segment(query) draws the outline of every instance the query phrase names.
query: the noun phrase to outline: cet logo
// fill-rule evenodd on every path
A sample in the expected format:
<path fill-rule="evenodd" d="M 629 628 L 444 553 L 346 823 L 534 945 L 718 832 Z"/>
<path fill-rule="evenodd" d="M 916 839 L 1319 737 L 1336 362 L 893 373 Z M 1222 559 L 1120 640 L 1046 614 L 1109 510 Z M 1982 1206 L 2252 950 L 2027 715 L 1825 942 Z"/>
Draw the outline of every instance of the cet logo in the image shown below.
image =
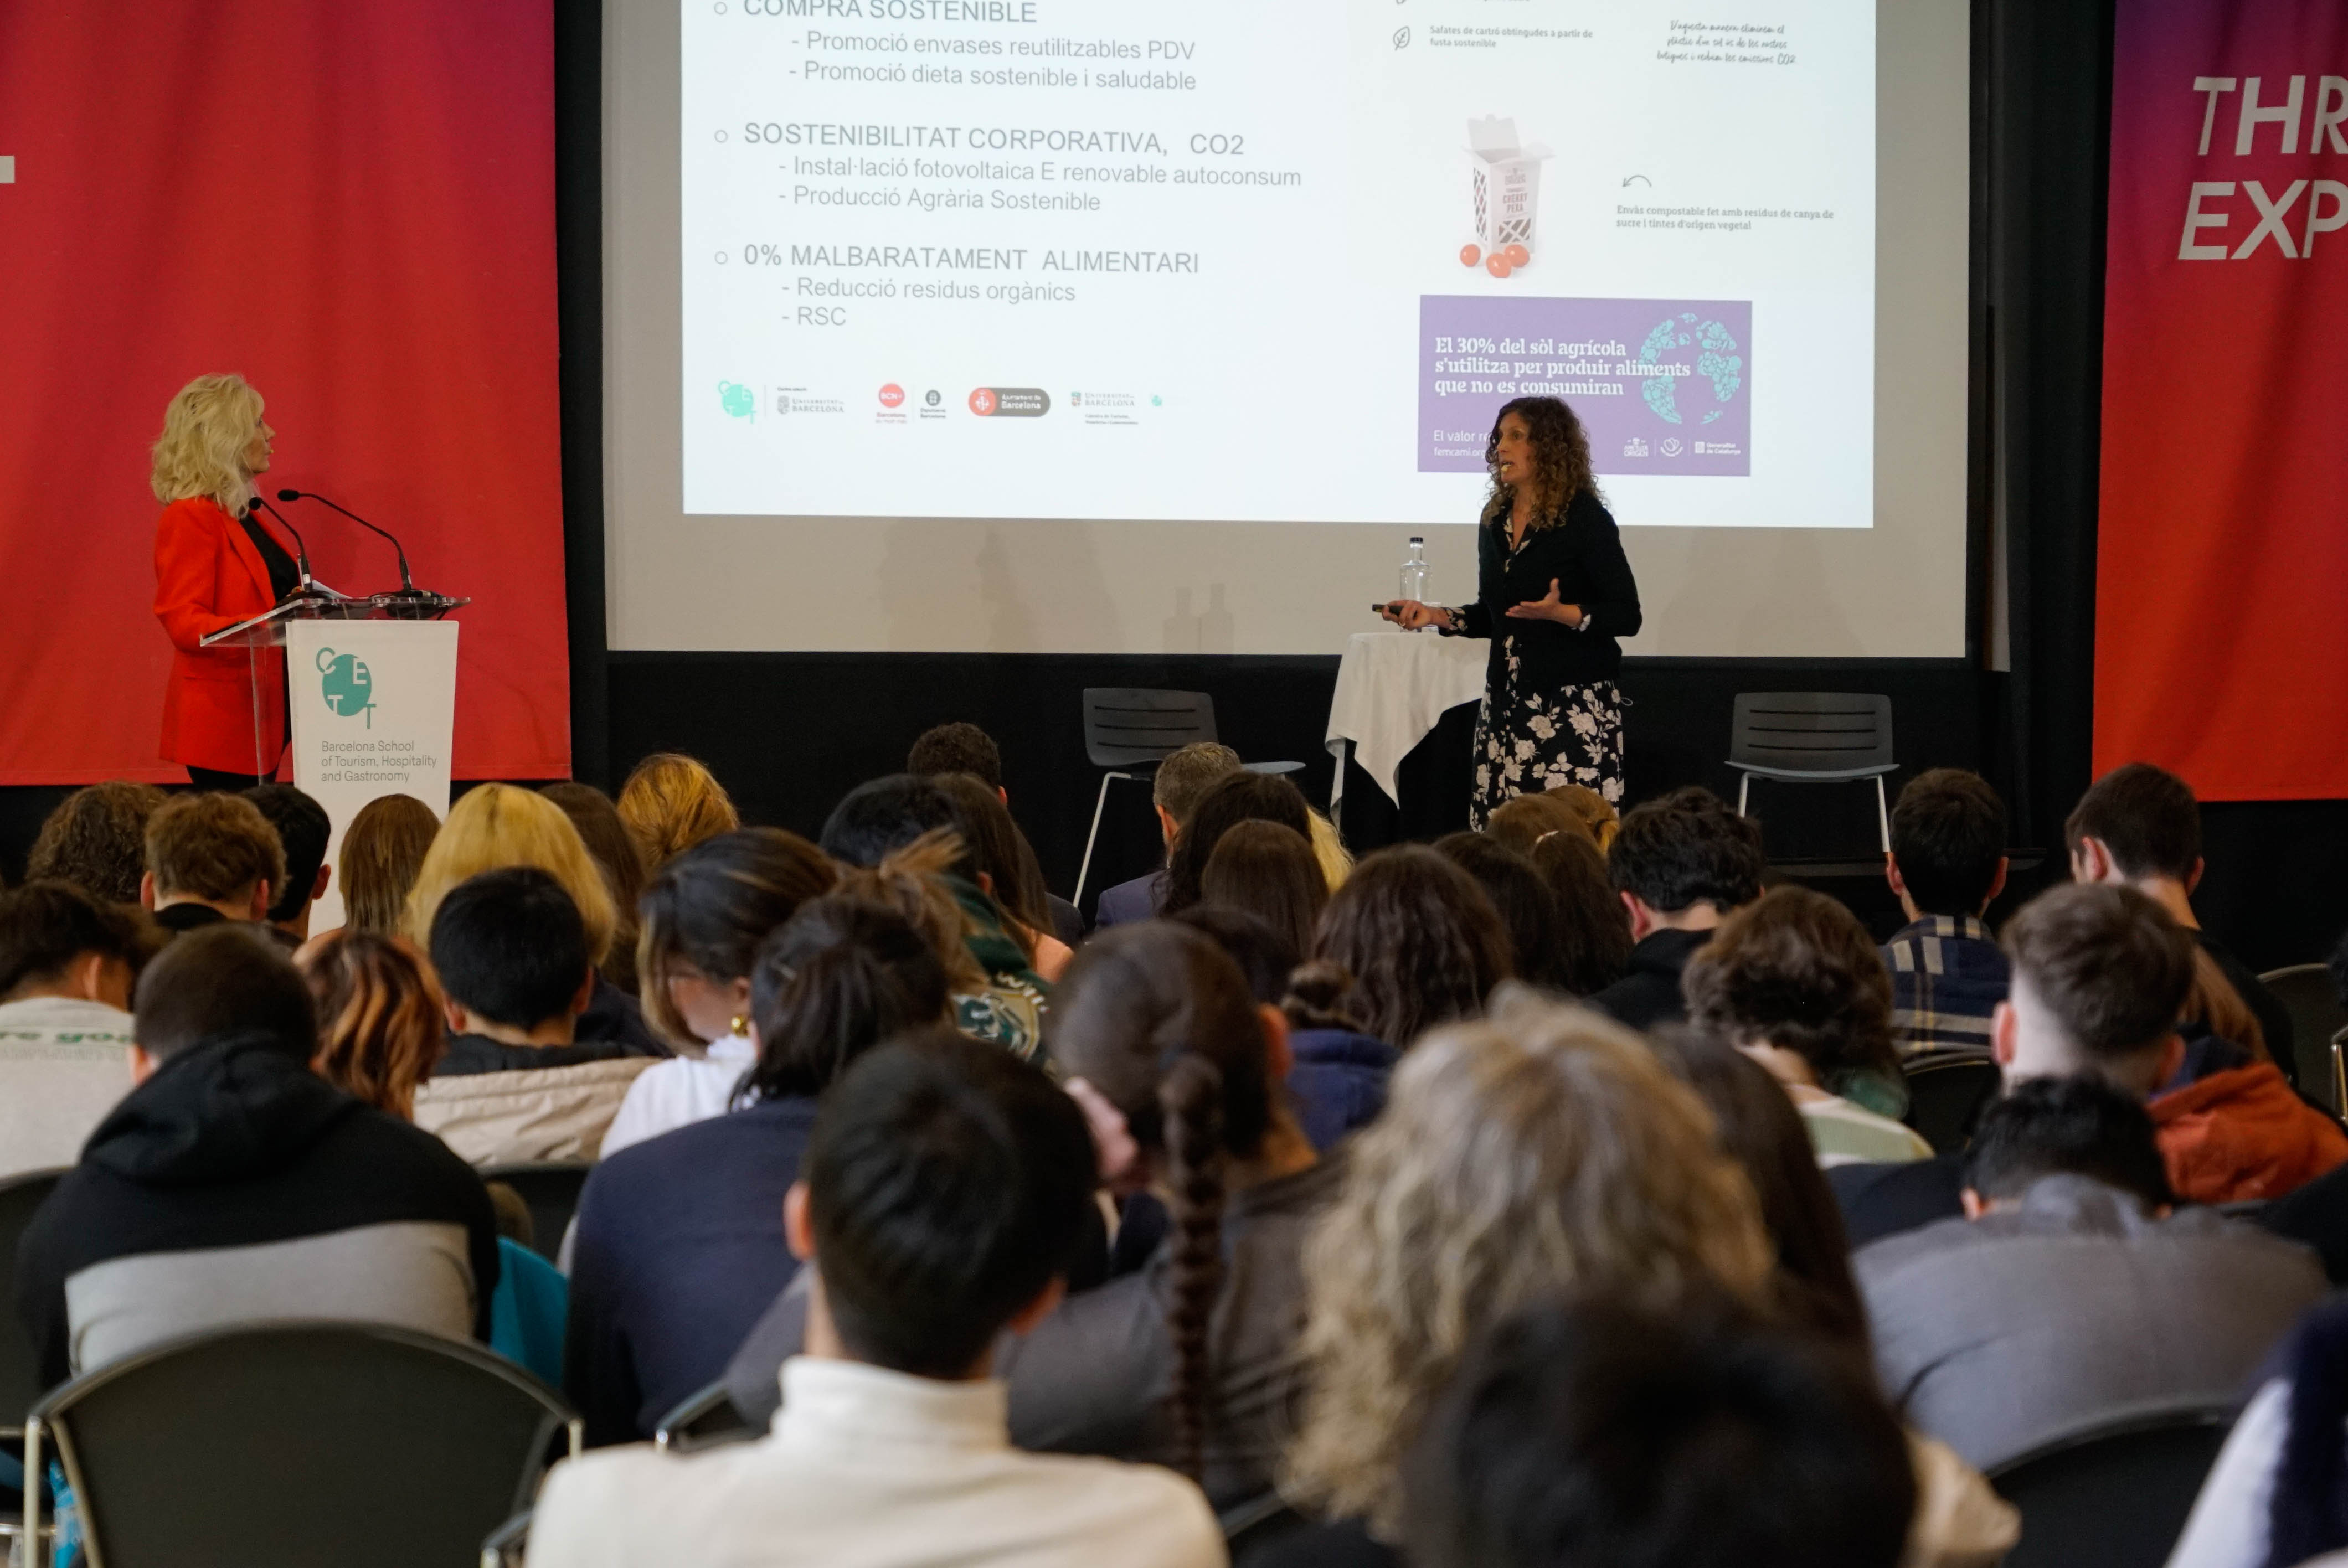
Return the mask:
<path fill-rule="evenodd" d="M 730 416 L 749 419 L 754 422 L 757 405 L 756 395 L 751 388 L 727 381 L 721 381 L 718 385 L 723 411 Z"/>
<path fill-rule="evenodd" d="M 322 676 L 321 691 L 329 711 L 342 717 L 366 715 L 366 727 L 371 730 L 372 695 L 372 678 L 369 667 L 354 654 L 335 655 L 331 649 L 321 649 L 315 661 Z"/>
<path fill-rule="evenodd" d="M 981 387 L 973 390 L 969 398 L 969 406 L 973 414 L 983 416 L 991 415 L 996 411 L 998 401 L 995 394 L 992 388 Z"/>
<path fill-rule="evenodd" d="M 879 399 L 882 406 L 894 409 L 904 402 L 905 394 L 899 384 L 891 383 L 883 385 L 879 392 Z"/>

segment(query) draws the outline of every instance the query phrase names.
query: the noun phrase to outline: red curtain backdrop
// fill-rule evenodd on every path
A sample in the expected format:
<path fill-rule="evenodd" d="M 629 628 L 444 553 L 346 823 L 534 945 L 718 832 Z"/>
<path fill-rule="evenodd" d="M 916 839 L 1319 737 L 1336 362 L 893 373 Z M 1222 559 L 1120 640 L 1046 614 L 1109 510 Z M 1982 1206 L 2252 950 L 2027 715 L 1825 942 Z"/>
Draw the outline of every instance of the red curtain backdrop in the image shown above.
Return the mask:
<path fill-rule="evenodd" d="M 551 12 L 547 0 L 44 0 L 0 6 L 0 158 L 14 159 L 14 182 L 0 183 L 0 784 L 184 776 L 156 757 L 170 645 L 152 616 L 154 521 L 147 454 L 170 396 L 197 374 L 234 370 L 257 385 L 279 436 L 268 487 L 314 488 L 403 537 L 421 585 L 475 599 L 463 620 L 453 765 L 458 777 L 566 775 L 570 753 L 557 401 Z M 320 508 L 294 506 L 319 579 L 353 593 L 398 587 L 390 547 Z"/>
<path fill-rule="evenodd" d="M 2336 0 L 2120 0 L 2116 20 L 2106 298 L 2094 748 L 2096 771 L 2140 758 L 2179 771 L 2204 798 L 2251 800 L 2348 796 L 2348 6 Z"/>

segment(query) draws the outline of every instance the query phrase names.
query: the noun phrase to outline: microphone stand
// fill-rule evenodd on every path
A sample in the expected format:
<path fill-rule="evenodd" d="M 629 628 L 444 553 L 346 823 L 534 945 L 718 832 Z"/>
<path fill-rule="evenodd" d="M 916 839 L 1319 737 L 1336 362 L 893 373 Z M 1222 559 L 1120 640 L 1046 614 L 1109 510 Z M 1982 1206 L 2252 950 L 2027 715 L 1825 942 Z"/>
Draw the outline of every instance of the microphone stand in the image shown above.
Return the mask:
<path fill-rule="evenodd" d="M 387 540 L 395 548 L 403 586 L 399 591 L 381 597 L 407 600 L 434 600 L 441 597 L 417 588 L 414 581 L 404 548 L 399 540 L 387 530 L 371 523 L 322 495 L 285 487 L 278 492 L 278 499 L 289 502 L 306 499 L 324 505 Z"/>

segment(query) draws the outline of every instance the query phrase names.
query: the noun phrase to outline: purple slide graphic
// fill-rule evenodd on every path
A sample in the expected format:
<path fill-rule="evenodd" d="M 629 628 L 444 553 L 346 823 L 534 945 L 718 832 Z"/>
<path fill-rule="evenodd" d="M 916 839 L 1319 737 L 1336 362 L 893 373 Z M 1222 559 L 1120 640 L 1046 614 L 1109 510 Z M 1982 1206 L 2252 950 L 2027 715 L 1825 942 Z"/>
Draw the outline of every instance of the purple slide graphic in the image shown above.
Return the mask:
<path fill-rule="evenodd" d="M 1594 469 L 1601 475 L 1746 476 L 1751 472 L 1750 301 L 1637 300 L 1435 295 L 1420 300 L 1419 472 L 1482 472 L 1484 446 L 1499 406 L 1516 395 L 1560 396 L 1571 406 L 1588 431 Z"/>

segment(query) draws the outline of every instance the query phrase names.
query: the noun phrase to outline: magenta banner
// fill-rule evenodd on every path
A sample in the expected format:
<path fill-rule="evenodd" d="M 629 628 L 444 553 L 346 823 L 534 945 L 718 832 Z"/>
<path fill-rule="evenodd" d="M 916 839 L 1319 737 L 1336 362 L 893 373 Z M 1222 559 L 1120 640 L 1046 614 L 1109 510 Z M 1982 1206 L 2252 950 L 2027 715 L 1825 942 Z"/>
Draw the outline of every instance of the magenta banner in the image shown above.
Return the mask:
<path fill-rule="evenodd" d="M 1517 395 L 1554 395 L 1569 403 L 1588 430 L 1595 470 L 1601 474 L 1746 476 L 1751 472 L 1751 302 L 1747 302 L 1439 296 L 1421 297 L 1418 469 L 1423 472 L 1480 472 L 1486 441 L 1499 406 Z"/>

